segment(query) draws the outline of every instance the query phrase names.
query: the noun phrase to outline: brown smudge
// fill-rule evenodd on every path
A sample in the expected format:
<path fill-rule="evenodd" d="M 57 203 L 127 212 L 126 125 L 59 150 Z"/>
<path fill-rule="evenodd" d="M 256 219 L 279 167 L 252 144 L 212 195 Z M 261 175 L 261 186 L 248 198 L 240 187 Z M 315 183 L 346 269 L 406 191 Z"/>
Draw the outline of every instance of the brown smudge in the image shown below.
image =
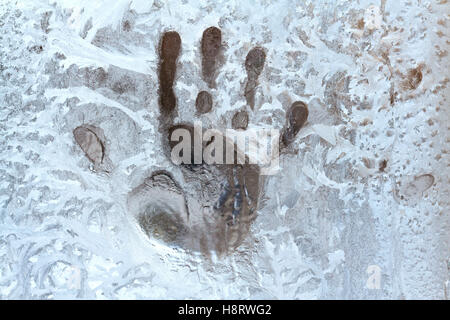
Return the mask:
<path fill-rule="evenodd" d="M 215 86 L 215 80 L 217 71 L 218 59 L 222 43 L 221 30 L 215 27 L 208 27 L 203 33 L 201 42 L 202 62 L 202 75 L 204 80 L 208 85 L 211 88 Z"/>
<path fill-rule="evenodd" d="M 95 165 L 100 165 L 103 161 L 105 154 L 105 149 L 104 144 L 97 135 L 94 131 L 94 127 L 90 126 L 79 126 L 73 130 L 74 139 L 84 152 L 87 158 Z"/>
<path fill-rule="evenodd" d="M 255 100 L 255 91 L 257 84 L 258 79 L 264 67 L 266 55 L 262 47 L 256 47 L 249 51 L 246 58 L 245 66 L 247 73 L 247 81 L 245 89 L 245 96 L 248 104 L 253 111 L 254 108 Z"/>
<path fill-rule="evenodd" d="M 390 105 L 393 106 L 395 102 L 396 96 L 396 94 L 393 84 L 391 84 L 390 91 L 389 90 L 390 100 Z"/>
<path fill-rule="evenodd" d="M 369 169 L 373 168 L 373 161 L 365 157 L 363 157 L 362 160 L 363 164 L 364 162 L 365 167 Z"/>
<path fill-rule="evenodd" d="M 380 172 L 384 172 L 385 168 L 386 170 L 387 164 L 387 160 L 385 159 L 381 161 L 379 166 L 379 170 Z"/>
<path fill-rule="evenodd" d="M 356 27 L 361 30 L 363 30 L 365 25 L 364 20 L 363 18 L 362 18 L 358 20 Z"/>
<path fill-rule="evenodd" d="M 233 117 L 232 120 L 232 128 L 236 130 L 240 129 L 244 130 L 247 129 L 249 118 L 248 114 L 246 111 L 242 110 L 243 111 L 236 112 Z"/>
<path fill-rule="evenodd" d="M 211 111 L 212 107 L 212 98 L 211 94 L 206 91 L 202 91 L 200 92 L 199 92 L 195 103 L 197 112 L 201 114 L 207 113 Z"/>
<path fill-rule="evenodd" d="M 300 101 L 295 101 L 291 106 L 287 113 L 286 118 L 286 125 L 283 131 L 282 136 L 282 146 L 286 147 L 292 142 L 299 131 L 305 123 L 308 117 L 308 110 L 307 106 L 304 102 Z"/>
<path fill-rule="evenodd" d="M 419 66 L 419 67 L 412 69 L 409 70 L 404 81 L 402 82 L 402 86 L 404 89 L 411 90 L 415 90 L 419 86 L 421 82 L 423 77 L 422 70 L 422 66 Z"/>
<path fill-rule="evenodd" d="M 161 114 L 165 117 L 172 116 L 176 106 L 176 98 L 173 89 L 173 85 L 176 73 L 176 64 L 181 48 L 181 39 L 178 33 L 174 31 L 164 33 L 161 41 L 160 52 L 160 65 L 159 70 L 160 92 L 160 100 Z"/>
<path fill-rule="evenodd" d="M 131 26 L 130 21 L 127 20 L 123 22 L 122 26 L 123 30 L 129 32 L 131 30 Z"/>

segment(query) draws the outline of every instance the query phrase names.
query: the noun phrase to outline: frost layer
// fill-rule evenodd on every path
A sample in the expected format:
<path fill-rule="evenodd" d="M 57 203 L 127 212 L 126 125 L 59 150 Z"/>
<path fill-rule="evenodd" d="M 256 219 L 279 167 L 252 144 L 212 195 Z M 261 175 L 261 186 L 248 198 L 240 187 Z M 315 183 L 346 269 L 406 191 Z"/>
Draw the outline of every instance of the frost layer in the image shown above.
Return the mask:
<path fill-rule="evenodd" d="M 232 298 L 345 298 L 448 298 L 449 290 L 448 118 L 449 78 L 447 1 L 433 2 L 401 1 L 264 1 L 260 3 L 227 1 L 166 1 L 51 1 L 3 1 L 0 5 L 1 44 L 0 113 L 0 297 L 4 299 L 31 298 Z M 165 168 L 182 182 L 180 173 L 163 155 L 158 129 L 158 45 L 162 33 L 173 29 L 181 34 L 182 45 L 174 90 L 179 102 L 179 120 L 194 121 L 196 95 L 209 87 L 202 79 L 200 41 L 204 30 L 211 26 L 221 27 L 225 59 L 215 80 L 213 112 L 200 118 L 206 126 L 230 127 L 232 116 L 246 104 L 245 91 L 247 76 L 244 63 L 248 51 L 257 45 L 266 49 L 266 66 L 257 79 L 248 127 L 283 128 L 287 109 L 293 101 L 305 101 L 310 109 L 308 121 L 293 143 L 292 151 L 281 158 L 282 172 L 266 181 L 263 204 L 249 236 L 235 252 L 222 257 L 193 254 L 148 238 L 128 212 L 127 196 L 157 169 Z M 75 142 L 73 130 L 86 124 L 103 129 L 106 157 L 113 165 L 111 173 L 98 171 Z M 379 289 L 373 277 L 379 275 Z"/>

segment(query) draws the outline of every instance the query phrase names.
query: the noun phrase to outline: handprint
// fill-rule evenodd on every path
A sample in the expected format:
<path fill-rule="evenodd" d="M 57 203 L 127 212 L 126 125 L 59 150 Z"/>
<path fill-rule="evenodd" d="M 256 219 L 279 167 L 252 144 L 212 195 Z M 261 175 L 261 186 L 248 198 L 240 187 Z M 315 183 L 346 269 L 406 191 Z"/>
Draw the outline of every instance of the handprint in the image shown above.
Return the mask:
<path fill-rule="evenodd" d="M 223 253 L 238 246 L 244 239 L 250 228 L 251 223 L 256 217 L 264 182 L 260 166 L 249 162 L 248 156 L 235 147 L 232 162 L 211 164 L 201 155 L 201 159 L 195 159 L 194 141 L 192 139 L 188 161 L 178 164 L 184 184 L 177 182 L 172 173 L 162 170 L 156 171 L 139 186 L 130 192 L 128 199 L 128 209 L 144 232 L 150 237 L 160 239 L 169 245 L 206 253 L 212 251 Z M 159 48 L 159 129 L 165 156 L 170 158 L 177 144 L 172 138 L 177 129 L 182 129 L 192 137 L 199 133 L 202 138 L 204 131 L 197 133 L 193 123 L 174 123 L 178 115 L 176 96 L 173 89 L 176 79 L 177 60 L 181 54 L 181 37 L 176 31 L 169 31 L 162 35 Z M 248 108 L 236 111 L 231 120 L 232 128 L 241 132 L 247 129 L 249 121 L 249 112 L 253 114 L 255 107 L 255 94 L 259 78 L 266 62 L 266 54 L 263 48 L 255 47 L 249 51 L 243 65 L 247 73 L 247 79 L 244 94 Z M 201 75 L 209 89 L 216 86 L 215 80 L 220 71 L 223 47 L 221 30 L 215 27 L 210 27 L 204 31 L 201 41 L 202 66 Z M 292 143 L 308 117 L 308 108 L 304 102 L 298 101 L 293 103 L 287 112 L 285 126 L 281 133 L 279 144 L 281 152 Z M 104 161 L 105 153 L 103 139 L 88 127 L 74 130 L 75 139 L 90 160 L 98 167 Z M 211 112 L 214 98 L 209 91 L 199 91 L 193 110 L 197 116 Z M 207 148 L 217 139 L 223 139 L 225 145 L 230 144 L 225 135 L 217 135 L 201 141 L 201 148 Z M 244 162 L 238 160 L 241 156 Z"/>

